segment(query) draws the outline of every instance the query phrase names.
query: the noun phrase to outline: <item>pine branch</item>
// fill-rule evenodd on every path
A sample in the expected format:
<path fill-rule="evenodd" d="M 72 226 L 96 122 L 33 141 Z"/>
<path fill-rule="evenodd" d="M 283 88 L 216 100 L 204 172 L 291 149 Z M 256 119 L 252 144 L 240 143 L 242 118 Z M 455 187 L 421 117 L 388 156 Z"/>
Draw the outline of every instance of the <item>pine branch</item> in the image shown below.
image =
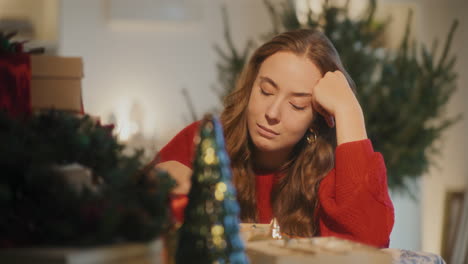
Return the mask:
<path fill-rule="evenodd" d="M 458 20 L 456 20 L 452 23 L 444 48 L 443 53 L 441 57 L 441 60 L 439 61 L 438 68 L 441 68 L 444 63 L 444 62 L 448 55 L 451 45 L 455 31 L 458 26 L 459 23 Z"/>
<path fill-rule="evenodd" d="M 229 23 L 229 19 L 225 5 L 222 9 L 224 28 L 224 38 L 228 51 L 224 51 L 219 45 L 215 44 L 214 49 L 220 57 L 220 60 L 216 64 L 218 71 L 218 81 L 222 87 L 211 87 L 217 94 L 221 101 L 223 101 L 226 95 L 230 93 L 235 87 L 237 79 L 243 67 L 246 63 L 254 44 L 252 40 L 248 40 L 243 50 L 239 52 L 234 45 L 231 34 Z"/>
<path fill-rule="evenodd" d="M 275 35 L 279 34 L 280 30 L 280 16 L 278 16 L 278 12 L 277 12 L 275 7 L 271 2 L 270 0 L 263 0 L 264 4 L 266 7 L 271 19 L 272 27 L 273 27 L 272 32 L 267 35 Z"/>

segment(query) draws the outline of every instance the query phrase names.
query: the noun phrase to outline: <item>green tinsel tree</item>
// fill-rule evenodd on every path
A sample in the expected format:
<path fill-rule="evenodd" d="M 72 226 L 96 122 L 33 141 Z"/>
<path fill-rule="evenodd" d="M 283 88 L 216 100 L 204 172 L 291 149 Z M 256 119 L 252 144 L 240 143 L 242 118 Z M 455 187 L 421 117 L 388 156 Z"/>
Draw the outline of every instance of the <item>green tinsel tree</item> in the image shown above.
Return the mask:
<path fill-rule="evenodd" d="M 236 199 L 235 190 L 231 182 L 231 174 L 229 158 L 224 148 L 224 138 L 222 129 L 218 120 L 211 116 L 207 116 L 202 120 L 194 164 L 194 170 L 191 180 L 192 185 L 189 194 L 189 202 L 185 210 L 184 222 L 179 231 L 179 242 L 176 254 L 176 263 L 229 263 L 243 264 L 248 263 L 242 240 L 239 233 L 239 221 L 238 217 L 240 209 Z"/>
<path fill-rule="evenodd" d="M 406 32 L 396 54 L 385 49 L 384 34 L 389 21 L 378 22 L 374 17 L 377 6 L 375 0 L 369 0 L 368 8 L 358 18 L 352 19 L 349 15 L 349 0 L 343 6 L 335 6 L 324 0 L 322 11 L 318 15 L 309 10 L 305 24 L 300 23 L 295 10 L 294 1 L 287 0 L 279 4 L 274 4 L 268 0 L 263 0 L 271 18 L 272 30 L 260 38 L 264 41 L 281 32 L 303 28 L 317 29 L 323 32 L 335 45 L 345 66 L 356 85 L 357 95 L 365 114 L 367 130 L 375 149 L 384 155 L 388 172 L 388 182 L 391 189 L 398 191 L 407 191 L 407 180 L 415 179 L 425 173 L 438 150 L 434 144 L 444 131 L 461 119 L 460 115 L 453 117 L 445 117 L 444 108 L 454 91 L 457 75 L 454 70 L 456 58 L 450 54 L 450 46 L 458 22 L 454 21 L 449 31 L 443 50 L 438 59 L 437 40 L 430 49 L 409 39 L 411 12 L 408 17 Z M 243 65 L 247 63 L 248 54 L 252 49 L 252 44 L 247 45 L 241 57 L 232 42 L 225 13 L 225 36 L 228 47 L 228 52 L 216 49 L 220 57 L 218 65 L 218 78 L 225 95 L 234 89 L 236 80 Z"/>

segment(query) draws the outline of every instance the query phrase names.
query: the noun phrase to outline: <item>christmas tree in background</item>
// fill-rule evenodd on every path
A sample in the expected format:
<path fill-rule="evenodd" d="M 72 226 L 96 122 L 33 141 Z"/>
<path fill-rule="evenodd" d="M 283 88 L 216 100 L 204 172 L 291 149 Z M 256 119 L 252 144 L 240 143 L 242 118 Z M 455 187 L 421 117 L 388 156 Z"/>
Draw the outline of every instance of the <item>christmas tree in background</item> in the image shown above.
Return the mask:
<path fill-rule="evenodd" d="M 406 31 L 398 50 L 392 53 L 385 48 L 385 31 L 390 21 L 381 22 L 375 19 L 376 1 L 370 0 L 367 9 L 357 18 L 350 18 L 349 6 L 353 1 L 348 1 L 342 6 L 332 5 L 329 0 L 324 0 L 321 13 L 313 13 L 310 8 L 303 23 L 299 20 L 293 0 L 287 0 L 279 4 L 274 4 L 268 0 L 263 0 L 271 18 L 272 30 L 259 38 L 262 42 L 281 32 L 303 28 L 319 29 L 332 41 L 339 53 L 345 67 L 354 81 L 358 98 L 365 114 L 367 131 L 375 149 L 384 155 L 388 173 L 388 182 L 391 189 L 406 192 L 409 180 L 417 178 L 427 171 L 430 163 L 435 161 L 433 154 L 439 151 L 434 144 L 448 128 L 460 120 L 462 116 L 448 117 L 444 116 L 444 109 L 455 90 L 457 75 L 454 70 L 456 58 L 449 54 L 452 39 L 458 22 L 454 21 L 449 31 L 442 53 L 438 57 L 437 42 L 429 49 L 424 45 L 419 46 L 409 38 L 411 17 L 411 11 L 408 18 Z M 237 51 L 233 44 L 226 13 L 224 13 L 225 31 L 225 39 L 228 50 L 224 51 L 217 45 L 216 50 L 220 58 L 217 67 L 220 86 L 216 91 L 222 98 L 234 89 L 237 78 L 253 47 L 250 40 L 242 52 Z"/>
<path fill-rule="evenodd" d="M 254 44 L 252 40 L 249 40 L 246 45 L 246 46 L 242 52 L 237 51 L 234 45 L 232 37 L 229 28 L 229 22 L 227 10 L 224 6 L 222 9 L 224 28 L 224 35 L 227 47 L 229 48 L 228 52 L 223 51 L 219 45 L 215 45 L 214 47 L 217 53 L 221 57 L 221 61 L 216 64 L 218 73 L 218 81 L 221 85 L 220 87 L 214 86 L 212 88 L 217 94 L 221 101 L 233 90 L 237 79 L 239 75 L 247 61 L 249 55 L 253 48 Z"/>
<path fill-rule="evenodd" d="M 238 217 L 240 210 L 237 203 L 235 190 L 231 182 L 230 162 L 224 147 L 224 138 L 221 126 L 218 120 L 211 116 L 207 116 L 201 121 L 199 138 L 197 138 L 198 144 L 194 161 L 194 171 L 191 179 L 192 184 L 189 196 L 189 202 L 185 210 L 184 223 L 179 231 L 179 242 L 176 255 L 176 263 L 212 263 L 248 263 L 244 250 L 244 246 L 239 233 L 239 221 Z"/>

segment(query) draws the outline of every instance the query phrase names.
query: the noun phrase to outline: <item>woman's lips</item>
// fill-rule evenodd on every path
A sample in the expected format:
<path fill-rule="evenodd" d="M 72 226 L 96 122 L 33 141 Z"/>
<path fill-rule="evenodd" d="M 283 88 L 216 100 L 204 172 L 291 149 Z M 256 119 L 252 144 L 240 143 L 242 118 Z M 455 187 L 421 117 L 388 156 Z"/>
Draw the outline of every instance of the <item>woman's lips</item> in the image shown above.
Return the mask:
<path fill-rule="evenodd" d="M 260 135 L 269 139 L 271 139 L 280 134 L 272 130 L 258 124 L 257 125 L 257 130 Z"/>

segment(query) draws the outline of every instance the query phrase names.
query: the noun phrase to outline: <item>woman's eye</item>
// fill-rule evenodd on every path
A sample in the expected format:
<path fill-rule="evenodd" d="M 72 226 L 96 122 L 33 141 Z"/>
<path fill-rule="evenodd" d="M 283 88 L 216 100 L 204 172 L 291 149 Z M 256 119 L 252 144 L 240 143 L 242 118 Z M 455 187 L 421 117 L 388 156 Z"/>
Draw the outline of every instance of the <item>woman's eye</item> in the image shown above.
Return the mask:
<path fill-rule="evenodd" d="M 268 95 L 266 96 L 271 95 L 273 94 L 271 93 L 269 93 L 264 90 L 265 89 L 260 88 L 261 92 L 263 95 Z"/>
<path fill-rule="evenodd" d="M 292 105 L 294 109 L 299 110 L 303 110 L 307 107 L 302 107 L 295 105 L 291 103 L 291 105 Z"/>

